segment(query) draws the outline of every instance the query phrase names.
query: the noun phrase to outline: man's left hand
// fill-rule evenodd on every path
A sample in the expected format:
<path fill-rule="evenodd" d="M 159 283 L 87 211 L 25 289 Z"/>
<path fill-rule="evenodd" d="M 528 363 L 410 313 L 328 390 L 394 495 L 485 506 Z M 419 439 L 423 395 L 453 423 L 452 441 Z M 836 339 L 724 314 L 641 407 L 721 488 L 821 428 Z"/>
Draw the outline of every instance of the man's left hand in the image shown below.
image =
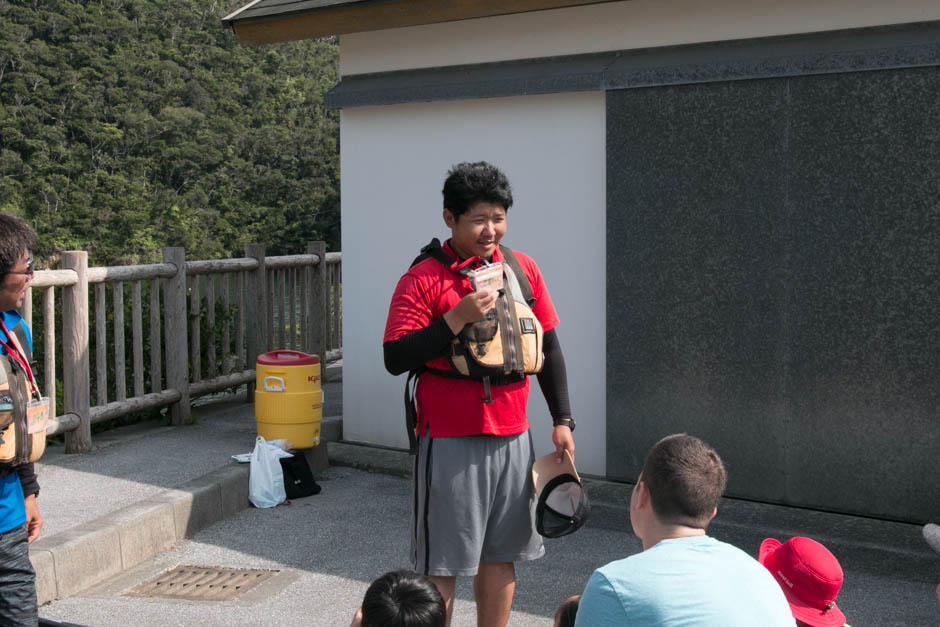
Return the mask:
<path fill-rule="evenodd" d="M 38 538 L 43 522 L 38 507 L 35 493 L 25 497 L 24 501 L 26 516 L 26 520 L 28 535 L 27 542 L 31 543 Z"/>
<path fill-rule="evenodd" d="M 556 462 L 561 463 L 563 456 L 562 450 L 567 449 L 573 460 L 574 458 L 575 446 L 571 429 L 565 425 L 559 425 L 554 427 L 552 435 L 553 444 L 555 445 L 557 456 Z"/>

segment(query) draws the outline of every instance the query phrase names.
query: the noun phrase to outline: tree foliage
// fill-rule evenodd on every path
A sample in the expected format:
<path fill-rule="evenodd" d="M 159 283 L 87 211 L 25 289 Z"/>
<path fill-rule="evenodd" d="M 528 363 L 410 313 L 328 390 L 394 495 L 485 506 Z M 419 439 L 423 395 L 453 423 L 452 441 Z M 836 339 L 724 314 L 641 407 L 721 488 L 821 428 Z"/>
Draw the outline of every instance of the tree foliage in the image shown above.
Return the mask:
<path fill-rule="evenodd" d="M 68 248 L 89 250 L 91 266 L 158 261 L 161 246 L 185 246 L 190 259 L 242 256 L 244 243 L 264 241 L 270 254 L 299 253 L 308 240 L 325 239 L 332 250 L 339 249 L 338 117 L 323 108 L 323 96 L 337 81 L 338 45 L 329 38 L 254 48 L 242 47 L 220 19 L 239 2 L 211 0 L 0 0 L 0 211 L 22 215 L 40 234 L 46 258 Z"/>

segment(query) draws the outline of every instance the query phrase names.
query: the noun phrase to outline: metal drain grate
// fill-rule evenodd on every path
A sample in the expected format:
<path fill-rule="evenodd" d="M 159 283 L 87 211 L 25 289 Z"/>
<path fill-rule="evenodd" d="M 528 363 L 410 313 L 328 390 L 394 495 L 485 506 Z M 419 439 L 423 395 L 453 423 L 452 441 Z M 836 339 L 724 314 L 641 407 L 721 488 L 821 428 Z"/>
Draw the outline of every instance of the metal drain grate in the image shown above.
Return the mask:
<path fill-rule="evenodd" d="M 280 571 L 274 570 L 262 570 L 193 566 L 178 566 L 124 594 L 127 596 L 160 597 L 178 599 L 223 601 L 233 599 L 276 575 Z"/>

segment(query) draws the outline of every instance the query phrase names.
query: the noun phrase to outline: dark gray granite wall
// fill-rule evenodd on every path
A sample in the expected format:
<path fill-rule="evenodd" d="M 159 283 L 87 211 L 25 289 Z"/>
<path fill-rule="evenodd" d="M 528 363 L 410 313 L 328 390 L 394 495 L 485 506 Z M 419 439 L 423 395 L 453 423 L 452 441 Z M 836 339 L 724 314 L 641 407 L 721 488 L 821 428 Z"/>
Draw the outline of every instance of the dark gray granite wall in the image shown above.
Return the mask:
<path fill-rule="evenodd" d="M 683 430 L 700 436 L 718 448 L 730 470 L 729 495 L 910 521 L 940 520 L 940 67 L 614 90 L 608 92 L 607 467 L 609 478 L 635 479 L 647 449 L 662 436 Z"/>

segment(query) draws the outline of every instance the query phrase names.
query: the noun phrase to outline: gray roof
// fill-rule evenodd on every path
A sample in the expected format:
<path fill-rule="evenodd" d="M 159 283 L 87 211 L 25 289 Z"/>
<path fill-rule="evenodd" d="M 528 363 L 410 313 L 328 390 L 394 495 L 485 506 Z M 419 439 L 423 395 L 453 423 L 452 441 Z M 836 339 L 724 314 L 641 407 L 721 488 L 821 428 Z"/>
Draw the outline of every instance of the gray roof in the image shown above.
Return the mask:
<path fill-rule="evenodd" d="M 255 18 L 276 17 L 306 14 L 343 5 L 362 5 L 375 4 L 376 0 L 256 0 L 238 9 L 223 19 L 223 23 L 227 25 L 236 20 L 246 20 Z"/>
<path fill-rule="evenodd" d="M 223 24 L 231 28 L 242 43 L 253 45 L 391 28 L 437 23 L 602 3 L 615 0 L 487 0 L 254 0 L 223 18 Z"/>

